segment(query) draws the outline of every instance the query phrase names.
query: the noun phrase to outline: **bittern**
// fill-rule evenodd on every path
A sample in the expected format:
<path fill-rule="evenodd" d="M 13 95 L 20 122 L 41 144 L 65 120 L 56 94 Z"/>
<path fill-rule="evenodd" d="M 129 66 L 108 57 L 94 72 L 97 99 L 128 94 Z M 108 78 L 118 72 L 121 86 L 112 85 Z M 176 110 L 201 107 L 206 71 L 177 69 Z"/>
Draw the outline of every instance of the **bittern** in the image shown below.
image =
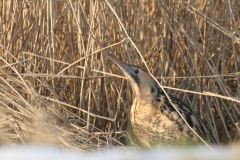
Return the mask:
<path fill-rule="evenodd" d="M 147 71 L 139 67 L 128 64 L 113 56 L 107 54 L 107 57 L 113 61 L 123 72 L 130 83 L 134 94 L 133 101 L 130 112 L 130 118 L 132 129 L 134 133 L 142 144 L 147 147 L 151 147 L 154 145 L 160 146 L 164 145 L 183 144 L 187 144 L 191 143 L 198 144 L 202 142 L 197 134 L 204 139 L 211 143 L 217 143 L 213 135 L 207 126 L 204 122 L 185 102 L 178 98 L 172 95 L 168 94 L 170 99 L 172 102 L 171 104 L 169 100 L 166 95 L 158 84 Z M 181 114 L 186 121 L 183 120 L 177 112 L 173 106 L 174 105 Z M 196 133 L 195 133 L 189 128 L 191 127 Z M 185 123 L 187 122 L 189 126 Z"/>

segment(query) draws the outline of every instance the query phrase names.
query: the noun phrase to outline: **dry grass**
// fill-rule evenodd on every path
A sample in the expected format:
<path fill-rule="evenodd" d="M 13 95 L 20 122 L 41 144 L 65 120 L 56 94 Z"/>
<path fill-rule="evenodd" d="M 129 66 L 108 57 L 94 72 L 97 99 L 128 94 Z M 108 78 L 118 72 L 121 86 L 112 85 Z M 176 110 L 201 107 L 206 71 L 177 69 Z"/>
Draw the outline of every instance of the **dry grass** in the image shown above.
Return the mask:
<path fill-rule="evenodd" d="M 132 64 L 147 68 L 159 81 L 165 87 L 167 92 L 177 95 L 190 105 L 208 124 L 220 144 L 228 144 L 237 140 L 240 132 L 240 93 L 239 89 L 240 51 L 239 45 L 240 41 L 240 14 L 240 2 L 235 0 L 199 1 L 192 0 L 186 1 L 181 0 L 133 1 L 76 1 L 70 0 L 30 1 L 4 0 L 0 3 L 0 113 L 0 144 L 39 143 L 55 143 L 65 147 L 75 148 L 79 150 L 92 150 L 96 147 L 100 149 L 113 146 L 121 146 L 127 143 L 129 136 L 126 131 L 129 130 L 129 110 L 132 99 L 132 92 L 131 87 L 124 78 L 121 71 L 106 59 L 106 54 L 110 54 Z"/>

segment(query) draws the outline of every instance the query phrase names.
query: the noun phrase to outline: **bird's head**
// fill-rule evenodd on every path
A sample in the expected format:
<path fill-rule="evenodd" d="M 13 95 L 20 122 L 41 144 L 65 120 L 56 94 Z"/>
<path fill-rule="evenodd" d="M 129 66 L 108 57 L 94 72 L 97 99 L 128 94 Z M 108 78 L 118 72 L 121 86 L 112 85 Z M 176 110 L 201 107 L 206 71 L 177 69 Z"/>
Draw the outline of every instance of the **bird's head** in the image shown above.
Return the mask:
<path fill-rule="evenodd" d="M 142 98 L 144 96 L 152 97 L 153 96 L 157 96 L 154 94 L 158 94 L 156 92 L 156 88 L 157 86 L 155 81 L 148 72 L 141 68 L 124 62 L 117 58 L 113 56 L 109 55 L 106 56 L 113 61 L 123 72 L 127 78 L 131 85 L 135 94 L 138 98 Z M 151 94 L 152 96 L 149 95 Z"/>

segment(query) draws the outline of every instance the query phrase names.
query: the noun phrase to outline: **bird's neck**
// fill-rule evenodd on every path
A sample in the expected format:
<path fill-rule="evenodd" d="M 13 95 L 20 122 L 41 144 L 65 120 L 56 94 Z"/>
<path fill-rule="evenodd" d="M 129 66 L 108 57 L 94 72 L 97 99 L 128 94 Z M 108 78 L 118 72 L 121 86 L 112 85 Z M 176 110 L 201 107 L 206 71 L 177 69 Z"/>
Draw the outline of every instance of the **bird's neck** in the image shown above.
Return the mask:
<path fill-rule="evenodd" d="M 136 99 L 143 105 L 147 105 L 151 103 L 152 103 L 153 99 L 154 100 L 158 93 L 158 90 L 155 86 L 154 91 L 153 93 L 151 88 L 153 87 L 145 87 L 147 88 L 142 88 L 137 91 L 134 95 L 134 99 Z"/>
<path fill-rule="evenodd" d="M 139 88 L 134 90 L 133 99 L 133 103 L 131 109 L 131 115 L 134 115 L 135 112 L 138 112 L 138 114 L 148 114 L 148 111 L 151 111 L 152 103 L 154 100 L 155 102 L 156 97 L 163 93 L 162 92 L 161 88 L 157 85 L 159 84 L 155 83 L 151 86 L 150 86 L 143 88 Z"/>
<path fill-rule="evenodd" d="M 140 89 L 135 91 L 133 95 L 133 101 L 131 109 L 131 117 L 132 119 L 135 112 L 136 112 L 140 115 L 150 114 L 148 112 L 152 110 L 152 102 L 155 101 L 156 97 L 163 93 L 160 87 L 155 83 L 154 85 L 150 87 L 146 87 L 145 89 L 140 88 Z"/>
<path fill-rule="evenodd" d="M 149 120 L 153 117 L 151 116 L 153 111 L 154 111 L 154 108 L 151 103 L 147 103 L 149 102 L 145 100 L 147 99 L 140 99 L 136 97 L 135 97 L 132 104 L 131 108 L 130 117 L 131 123 L 133 127 L 134 128 L 136 124 L 140 124 L 140 122 L 142 122 L 146 120 L 148 121 Z"/>

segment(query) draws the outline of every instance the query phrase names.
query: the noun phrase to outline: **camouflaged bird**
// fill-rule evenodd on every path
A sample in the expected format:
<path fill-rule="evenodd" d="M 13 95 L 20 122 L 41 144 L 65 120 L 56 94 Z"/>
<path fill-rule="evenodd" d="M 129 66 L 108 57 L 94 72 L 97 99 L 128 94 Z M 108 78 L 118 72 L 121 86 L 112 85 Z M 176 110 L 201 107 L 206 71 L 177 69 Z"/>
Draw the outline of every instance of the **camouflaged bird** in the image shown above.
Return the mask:
<path fill-rule="evenodd" d="M 124 73 L 130 83 L 133 90 L 134 97 L 133 102 L 131 109 L 130 118 L 132 128 L 134 133 L 142 144 L 147 147 L 151 147 L 155 145 L 160 146 L 164 145 L 185 144 L 198 144 L 202 142 L 197 136 L 186 124 L 176 111 L 172 105 L 169 101 L 165 94 L 150 74 L 143 69 L 139 67 L 128 64 L 110 55 L 106 56 L 113 61 Z M 216 143 L 216 141 L 212 134 L 203 121 L 187 104 L 178 98 L 171 95 L 169 96 L 173 104 L 179 111 L 188 123 L 193 129 L 197 134 L 207 141 L 211 143 Z"/>

